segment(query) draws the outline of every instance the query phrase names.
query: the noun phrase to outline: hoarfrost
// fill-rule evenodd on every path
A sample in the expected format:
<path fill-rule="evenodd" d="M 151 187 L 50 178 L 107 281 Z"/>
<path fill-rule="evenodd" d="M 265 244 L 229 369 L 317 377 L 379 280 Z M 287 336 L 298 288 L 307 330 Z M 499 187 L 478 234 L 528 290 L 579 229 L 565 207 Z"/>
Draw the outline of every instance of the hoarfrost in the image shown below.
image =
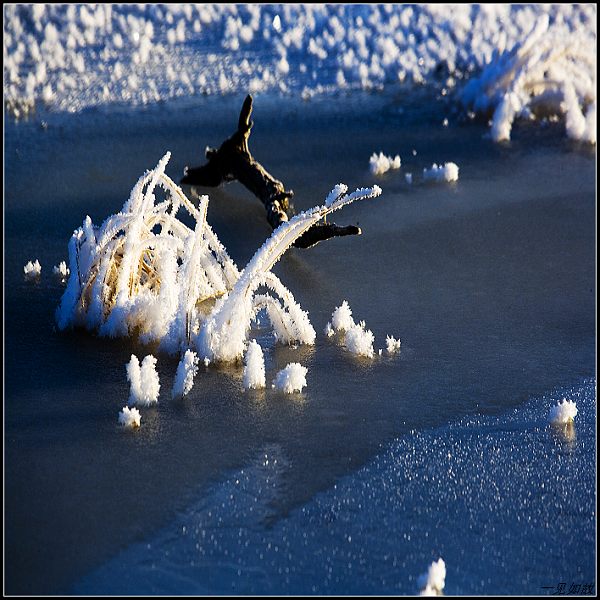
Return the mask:
<path fill-rule="evenodd" d="M 396 155 L 393 159 L 391 156 L 387 156 L 380 152 L 379 154 L 375 153 L 372 154 L 369 161 L 370 171 L 375 175 L 383 174 L 391 169 L 399 169 L 401 165 L 401 159 L 399 155 Z"/>
<path fill-rule="evenodd" d="M 25 279 L 33 279 L 39 277 L 41 274 L 41 270 L 42 268 L 38 260 L 36 258 L 35 262 L 28 261 L 28 263 L 23 267 Z"/>
<path fill-rule="evenodd" d="M 65 261 L 61 261 L 58 266 L 54 266 L 53 268 L 53 272 L 54 274 L 62 279 L 64 279 L 68 276 L 70 272 L 68 266 L 67 268 L 66 263 Z"/>
<path fill-rule="evenodd" d="M 118 419 L 119 424 L 126 428 L 135 428 L 140 427 L 141 416 L 137 408 L 134 407 L 130 409 L 127 405 L 119 412 Z"/>
<path fill-rule="evenodd" d="M 441 595 L 443 591 L 445 584 L 446 570 L 445 563 L 441 557 L 439 560 L 432 563 L 429 567 L 427 573 L 420 576 L 417 582 L 421 590 L 419 595 L 428 596 Z"/>
<path fill-rule="evenodd" d="M 127 378 L 130 383 L 130 388 L 129 405 L 149 406 L 158 402 L 158 397 L 160 388 L 159 377 L 156 368 L 157 359 L 152 355 L 147 355 L 143 360 L 141 366 L 137 357 L 132 354 L 129 362 L 126 366 Z"/>
<path fill-rule="evenodd" d="M 435 162 L 430 169 L 423 169 L 423 178 L 427 181 L 443 181 L 452 182 L 458 180 L 459 167 L 453 162 L 448 162 L 443 165 L 438 166 Z"/>
<path fill-rule="evenodd" d="M 246 359 L 243 374 L 244 389 L 258 389 L 265 388 L 266 384 L 265 369 L 262 347 L 254 340 L 250 340 L 246 354 Z"/>
<path fill-rule="evenodd" d="M 300 213 L 278 227 L 255 254 L 243 271 L 239 271 L 206 220 L 208 196 L 201 196 L 197 209 L 164 171 L 170 156 L 168 151 L 154 169 L 146 172 L 137 182 L 120 212 L 108 218 L 97 228 L 88 216 L 69 242 L 69 281 L 55 315 L 59 329 L 82 326 L 106 336 L 138 335 L 142 343 L 158 342 L 160 350 L 175 353 L 194 347 L 207 361 L 234 361 L 242 358 L 251 326 L 261 309 L 266 311 L 278 342 L 285 344 L 314 344 L 316 334 L 307 314 L 295 300 L 292 294 L 272 272 L 272 268 L 294 241 L 313 225 L 331 213 L 356 200 L 380 196 L 381 187 L 361 188 L 348 195 L 345 184 L 338 184 L 327 197 L 325 205 Z M 192 230 L 176 216 L 180 209 L 186 210 L 196 223 Z M 167 196 L 164 200 L 157 200 L 157 187 Z"/>
<path fill-rule="evenodd" d="M 193 381 L 198 371 L 198 366 L 199 360 L 196 353 L 194 351 L 187 349 L 179 362 L 174 383 L 172 390 L 172 399 L 186 396 L 192 389 L 194 381 Z"/>
<path fill-rule="evenodd" d="M 388 354 L 392 354 L 400 351 L 401 345 L 401 340 L 388 335 L 386 338 L 386 347 Z"/>
<path fill-rule="evenodd" d="M 556 405 L 550 409 L 549 419 L 553 424 L 562 425 L 573 422 L 578 412 L 574 401 L 570 401 L 565 398 Z"/>
<path fill-rule="evenodd" d="M 306 376 L 308 369 L 298 363 L 289 363 L 285 368 L 278 372 L 274 381 L 273 382 L 273 386 L 277 389 L 289 394 L 296 392 L 301 392 L 303 387 L 307 386 Z"/>

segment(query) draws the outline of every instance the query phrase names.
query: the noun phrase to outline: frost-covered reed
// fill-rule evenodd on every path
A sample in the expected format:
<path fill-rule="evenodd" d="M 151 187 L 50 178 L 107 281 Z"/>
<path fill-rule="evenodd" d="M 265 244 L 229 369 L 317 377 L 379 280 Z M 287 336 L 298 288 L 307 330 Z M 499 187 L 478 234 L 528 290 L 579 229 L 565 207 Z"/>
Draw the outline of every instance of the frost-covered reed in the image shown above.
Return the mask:
<path fill-rule="evenodd" d="M 423 178 L 427 181 L 441 181 L 452 182 L 458 180 L 459 168 L 454 162 L 448 162 L 443 165 L 437 165 L 435 162 L 430 169 L 424 168 L 423 171 Z"/>
<path fill-rule="evenodd" d="M 278 372 L 273 382 L 273 387 L 288 394 L 296 392 L 301 392 L 303 388 L 307 386 L 306 376 L 308 372 L 308 369 L 298 363 L 288 363 L 285 368 Z"/>
<path fill-rule="evenodd" d="M 346 185 L 338 184 L 327 197 L 325 204 L 296 215 L 276 229 L 241 272 L 229 256 L 206 220 L 208 196 L 201 196 L 197 209 L 164 171 L 171 153 L 166 153 L 155 169 L 148 171 L 138 180 L 122 210 L 97 228 L 87 216 L 82 226 L 74 232 L 69 244 L 70 277 L 56 314 L 59 329 L 81 325 L 108 337 L 137 335 L 142 343 L 159 342 L 159 349 L 174 353 L 194 347 L 208 361 L 232 361 L 241 359 L 246 349 L 249 331 L 259 312 L 266 310 L 278 343 L 314 344 L 316 335 L 307 314 L 271 269 L 295 240 L 313 225 L 331 213 L 356 200 L 376 197 L 382 192 L 378 186 L 359 189 L 348 195 Z M 186 210 L 196 223 L 192 230 L 177 217 L 178 210 Z"/>

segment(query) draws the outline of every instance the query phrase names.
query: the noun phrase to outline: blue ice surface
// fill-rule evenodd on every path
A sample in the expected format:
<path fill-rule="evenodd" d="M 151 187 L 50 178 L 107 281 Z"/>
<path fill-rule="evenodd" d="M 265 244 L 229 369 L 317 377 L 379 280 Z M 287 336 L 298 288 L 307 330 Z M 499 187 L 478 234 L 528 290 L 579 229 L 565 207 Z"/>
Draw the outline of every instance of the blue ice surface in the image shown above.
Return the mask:
<path fill-rule="evenodd" d="M 561 584 L 595 586 L 596 379 L 583 379 L 579 385 L 539 396 L 500 416 L 470 416 L 438 428 L 408 433 L 384 448 L 373 461 L 283 517 L 275 515 L 272 509 L 290 466 L 280 445 L 270 445 L 252 462 L 215 485 L 209 494 L 153 537 L 133 545 L 76 584 L 77 594 L 418 594 L 417 578 L 440 556 L 447 563 L 445 594 L 551 594 Z M 549 409 L 564 397 L 576 401 L 578 413 L 573 427 L 558 427 L 548 422 Z"/>

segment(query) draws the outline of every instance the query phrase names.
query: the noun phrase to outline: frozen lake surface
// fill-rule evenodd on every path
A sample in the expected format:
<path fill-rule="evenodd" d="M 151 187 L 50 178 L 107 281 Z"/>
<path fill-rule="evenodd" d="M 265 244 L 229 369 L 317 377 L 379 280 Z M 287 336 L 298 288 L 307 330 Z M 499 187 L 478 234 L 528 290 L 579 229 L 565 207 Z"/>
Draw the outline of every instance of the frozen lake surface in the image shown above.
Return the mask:
<path fill-rule="evenodd" d="M 310 315 L 318 336 L 314 348 L 277 347 L 268 328 L 255 332 L 265 350 L 267 382 L 290 361 L 308 366 L 308 386 L 301 395 L 243 392 L 241 367 L 201 367 L 191 394 L 179 402 L 169 399 L 178 359 L 160 355 L 157 363 L 162 385 L 158 407 L 144 411 L 140 431 L 123 432 L 116 419 L 129 394 L 124 368 L 132 352 L 141 357 L 150 352 L 131 340 L 107 340 L 83 331 L 57 333 L 53 314 L 64 289 L 50 271 L 67 256 L 67 239 L 88 213 L 96 224 L 121 208 L 137 178 L 169 149 L 173 154 L 166 173 L 177 180 L 186 164 L 200 164 L 205 145 L 217 145 L 234 130 L 243 96 L 189 100 L 134 109 L 98 108 L 71 115 L 50 112 L 19 123 L 5 122 L 5 513 L 6 587 L 7 593 L 227 593 L 232 592 L 414 593 L 417 577 L 440 555 L 447 562 L 447 593 L 543 593 L 542 586 L 593 583 L 595 571 L 595 152 L 563 138 L 563 125 L 516 125 L 510 144 L 492 144 L 485 123 L 458 121 L 444 102 L 424 93 L 334 95 L 306 102 L 266 96 L 255 97 L 251 150 L 267 169 L 295 191 L 296 210 L 318 205 L 340 180 L 352 189 L 376 183 L 384 189 L 381 198 L 352 205 L 334 216 L 337 224 L 360 224 L 363 236 L 329 241 L 308 250 L 291 249 L 274 270 Z M 208 220 L 241 269 L 270 232 L 262 205 L 236 182 L 210 193 Z M 403 339 L 399 356 L 356 361 L 322 333 L 333 309 L 344 299 L 375 334 L 375 348 L 384 348 L 387 333 Z M 562 396 L 578 402 L 575 437 L 567 441 L 547 424 L 548 411 Z M 460 167 L 457 183 L 423 183 L 422 170 L 451 160 Z M 369 157 L 374 151 L 402 157 L 402 167 L 377 177 L 369 173 Z M 23 266 L 36 257 L 43 266 L 39 282 L 24 281 Z"/>

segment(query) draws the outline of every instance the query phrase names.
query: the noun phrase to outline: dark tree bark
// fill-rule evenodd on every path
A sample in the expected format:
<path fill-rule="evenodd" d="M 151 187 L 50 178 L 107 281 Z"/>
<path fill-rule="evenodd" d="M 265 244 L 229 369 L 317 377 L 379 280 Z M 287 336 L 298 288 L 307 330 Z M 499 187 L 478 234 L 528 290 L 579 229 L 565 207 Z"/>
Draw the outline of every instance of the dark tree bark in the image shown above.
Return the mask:
<path fill-rule="evenodd" d="M 289 219 L 285 209 L 288 209 L 293 195 L 293 190 L 286 190 L 283 183 L 267 172 L 261 164 L 254 159 L 248 147 L 248 141 L 253 123 L 250 119 L 252 111 L 252 95 L 247 95 L 240 114 L 237 130 L 217 149 L 207 148 L 206 152 L 207 164 L 193 168 L 185 168 L 181 184 L 215 187 L 224 182 L 236 180 L 240 182 L 261 200 L 267 211 L 267 220 L 274 229 Z M 332 223 L 316 223 L 292 244 L 297 247 L 307 248 L 321 241 L 334 237 L 349 235 L 360 235 L 361 229 L 355 226 L 342 227 Z"/>

